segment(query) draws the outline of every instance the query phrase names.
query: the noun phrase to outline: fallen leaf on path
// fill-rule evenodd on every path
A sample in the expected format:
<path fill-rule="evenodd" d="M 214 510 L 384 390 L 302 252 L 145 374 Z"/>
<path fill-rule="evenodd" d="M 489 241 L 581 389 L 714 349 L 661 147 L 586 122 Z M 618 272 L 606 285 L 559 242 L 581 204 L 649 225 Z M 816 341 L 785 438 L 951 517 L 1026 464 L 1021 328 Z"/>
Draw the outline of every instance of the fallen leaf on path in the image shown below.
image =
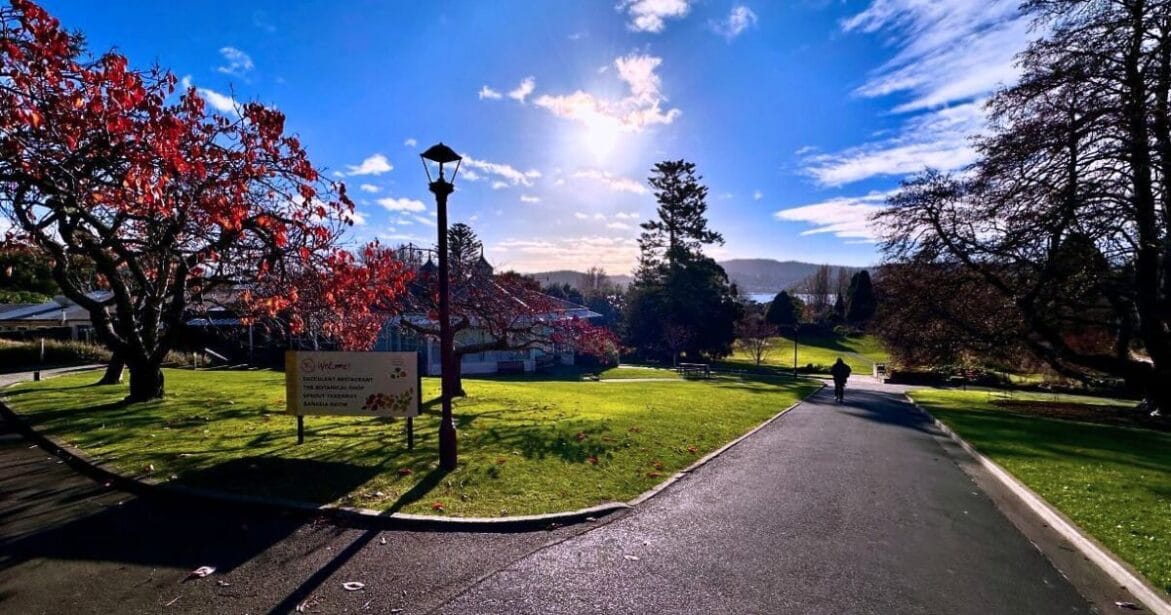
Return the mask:
<path fill-rule="evenodd" d="M 365 585 L 364 583 L 351 581 L 342 583 L 343 588 L 348 591 L 356 591 L 364 589 Z"/>
<path fill-rule="evenodd" d="M 387 543 L 387 541 L 385 537 L 381 537 L 379 543 L 381 545 L 386 545 Z"/>
<path fill-rule="evenodd" d="M 1121 609 L 1134 610 L 1140 610 L 1137 604 L 1130 602 L 1116 601 L 1115 606 Z"/>
<path fill-rule="evenodd" d="M 215 572 L 216 568 L 211 566 L 201 566 L 191 572 L 187 578 L 203 578 L 209 576 Z"/>
<path fill-rule="evenodd" d="M 637 556 L 633 555 L 628 555 L 629 554 L 622 556 L 627 560 L 634 561 L 638 561 L 641 559 Z"/>

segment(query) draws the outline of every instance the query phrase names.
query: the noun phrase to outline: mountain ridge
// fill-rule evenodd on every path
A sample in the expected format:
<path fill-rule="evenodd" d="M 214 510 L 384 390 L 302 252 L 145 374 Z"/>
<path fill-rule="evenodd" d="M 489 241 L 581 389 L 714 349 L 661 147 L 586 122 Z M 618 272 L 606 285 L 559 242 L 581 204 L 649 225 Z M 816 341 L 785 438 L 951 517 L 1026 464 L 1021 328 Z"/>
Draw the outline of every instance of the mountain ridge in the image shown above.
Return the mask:
<path fill-rule="evenodd" d="M 764 258 L 730 259 L 718 263 L 724 268 L 732 282 L 736 284 L 742 294 L 756 294 L 775 293 L 789 288 L 813 274 L 822 264 L 792 260 L 782 261 Z M 583 272 L 566 269 L 524 274 L 536 279 L 545 285 L 554 284 L 568 284 L 575 287 L 579 287 Z M 626 274 L 607 274 L 612 283 L 625 287 L 633 280 L 633 276 Z M 830 264 L 834 270 L 845 269 L 849 275 L 866 268 Z"/>

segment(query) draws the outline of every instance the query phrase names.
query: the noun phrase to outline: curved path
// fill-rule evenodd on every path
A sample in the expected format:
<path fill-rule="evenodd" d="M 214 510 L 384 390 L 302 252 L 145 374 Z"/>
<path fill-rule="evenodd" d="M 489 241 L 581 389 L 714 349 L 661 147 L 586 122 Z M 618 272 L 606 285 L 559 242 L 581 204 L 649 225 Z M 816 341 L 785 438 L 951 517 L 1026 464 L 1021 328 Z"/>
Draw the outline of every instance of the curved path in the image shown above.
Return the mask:
<path fill-rule="evenodd" d="M 88 481 L 45 453 L 0 430 L 0 612 L 132 612 L 673 613 L 895 613 L 1084 613 L 1092 609 L 1084 594 L 1103 610 L 1116 610 L 1111 601 L 1126 598 L 1060 544 L 1046 545 L 1046 530 L 1001 501 L 999 505 L 953 459 L 928 421 L 903 401 L 895 388 L 857 385 L 839 406 L 825 390 L 634 510 L 591 524 L 548 532 L 512 534 L 428 533 L 351 529 L 299 517 L 192 502 L 129 496 Z M 1078 582 L 1080 594 L 1004 515 L 1008 514 Z M 208 579 L 184 580 L 190 570 L 205 563 L 219 569 Z M 366 589 L 348 593 L 340 584 L 361 581 Z"/>
<path fill-rule="evenodd" d="M 1033 613 L 1091 613 L 1091 605 L 1017 529 L 943 449 L 933 425 L 890 388 L 858 383 L 848 394 L 846 404 L 836 405 L 827 389 L 634 512 L 596 530 L 545 549 L 482 581 L 439 611 L 445 613 Z"/>

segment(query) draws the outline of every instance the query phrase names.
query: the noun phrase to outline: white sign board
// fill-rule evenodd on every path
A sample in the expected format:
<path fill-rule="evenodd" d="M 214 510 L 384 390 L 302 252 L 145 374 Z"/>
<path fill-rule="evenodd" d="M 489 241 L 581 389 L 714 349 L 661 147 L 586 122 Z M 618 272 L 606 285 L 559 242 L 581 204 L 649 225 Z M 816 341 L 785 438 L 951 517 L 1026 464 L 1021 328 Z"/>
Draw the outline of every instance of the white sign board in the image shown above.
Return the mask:
<path fill-rule="evenodd" d="M 329 352 L 287 351 L 285 364 L 286 373 L 287 412 L 294 415 L 333 415 L 413 417 L 419 414 L 419 398 L 417 368 L 417 354 L 413 352 Z"/>

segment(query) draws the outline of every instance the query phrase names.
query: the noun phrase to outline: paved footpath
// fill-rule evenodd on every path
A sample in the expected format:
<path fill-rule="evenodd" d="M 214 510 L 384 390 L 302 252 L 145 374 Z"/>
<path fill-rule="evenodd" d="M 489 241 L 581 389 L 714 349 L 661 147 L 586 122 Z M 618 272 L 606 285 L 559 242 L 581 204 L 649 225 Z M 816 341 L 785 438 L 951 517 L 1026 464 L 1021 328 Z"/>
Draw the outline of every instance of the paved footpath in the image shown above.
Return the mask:
<path fill-rule="evenodd" d="M 0 426 L 0 612 L 26 613 L 287 612 L 336 613 L 1085 613 L 1093 607 L 1007 518 L 943 448 L 935 430 L 890 389 L 863 390 L 856 386 L 840 406 L 824 391 L 629 514 L 549 533 L 481 534 L 350 529 L 300 517 L 125 494 L 93 483 Z M 1101 577 L 1058 547 L 1067 561 L 1063 568 L 1103 610 L 1114 609 Z M 219 571 L 208 579 L 184 580 L 189 570 L 207 563 Z M 366 589 L 349 593 L 340 587 L 344 581 L 363 581 Z"/>

